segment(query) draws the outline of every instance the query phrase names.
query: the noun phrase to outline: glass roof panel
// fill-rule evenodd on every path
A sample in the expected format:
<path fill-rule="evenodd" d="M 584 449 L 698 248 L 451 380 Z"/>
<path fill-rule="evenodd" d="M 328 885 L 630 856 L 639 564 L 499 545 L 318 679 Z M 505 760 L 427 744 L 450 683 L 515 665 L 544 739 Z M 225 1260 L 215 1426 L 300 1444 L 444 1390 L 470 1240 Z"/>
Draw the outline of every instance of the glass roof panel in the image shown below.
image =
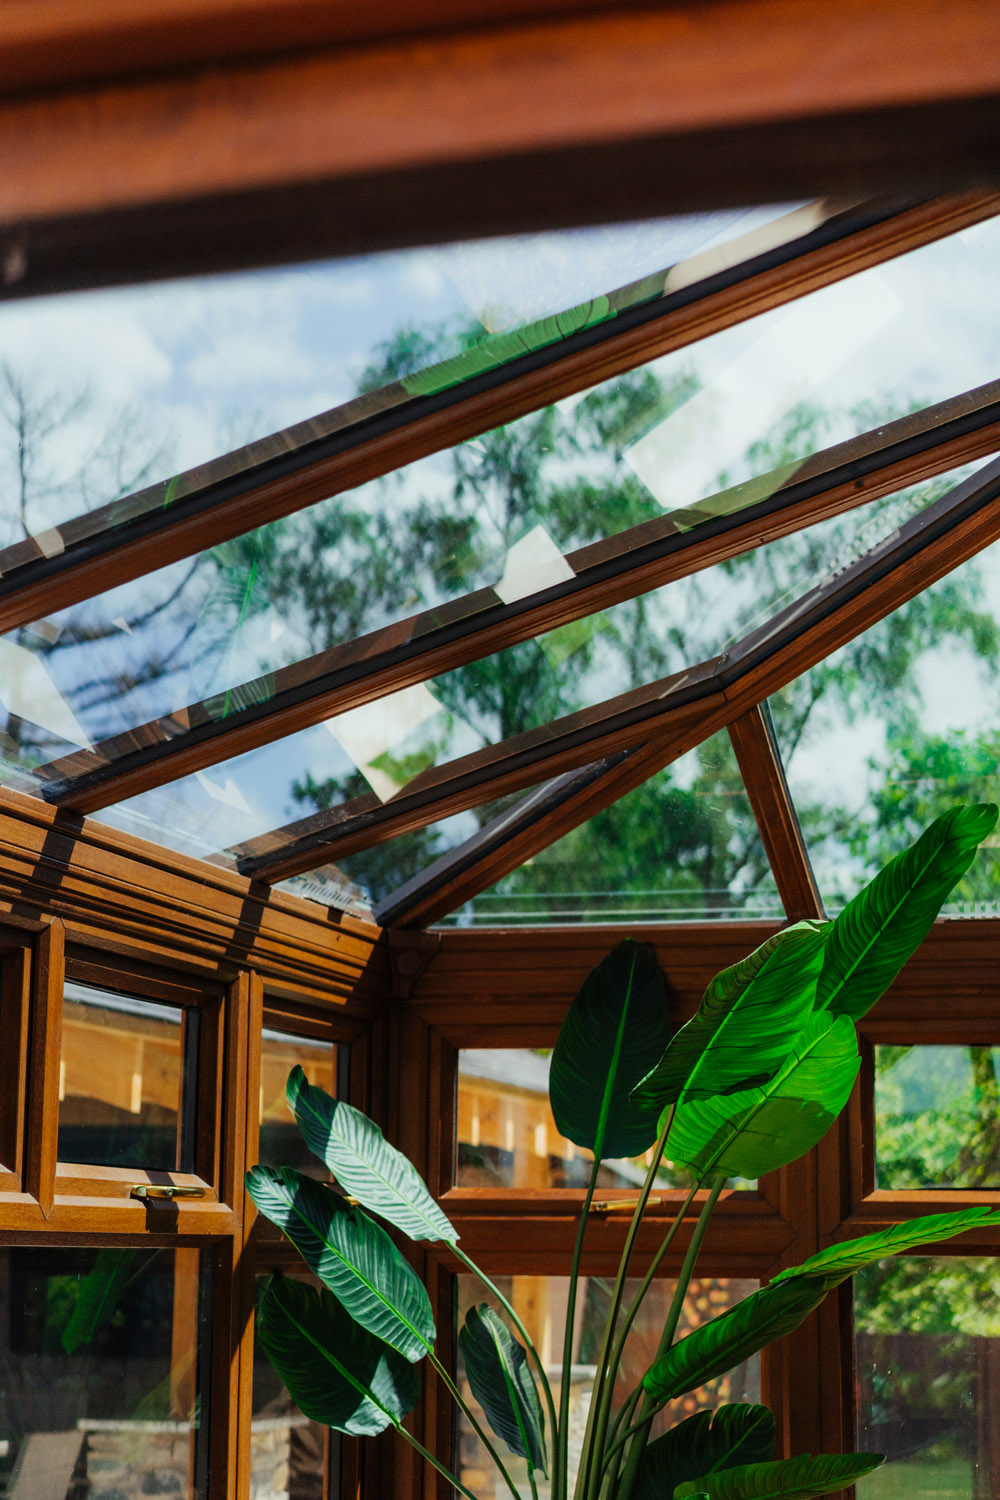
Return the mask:
<path fill-rule="evenodd" d="M 25 686 L 6 707 L 27 723 L 16 735 L 21 765 L 61 760 L 78 747 L 100 746 L 97 761 L 75 759 L 58 773 L 70 776 L 172 738 L 188 725 L 224 718 L 279 691 L 273 674 L 304 660 L 306 678 L 328 669 L 314 656 L 475 589 L 481 591 L 457 608 L 475 613 L 571 578 L 581 555 L 572 550 L 662 516 L 668 500 L 680 505 L 667 516 L 680 535 L 715 515 L 762 499 L 831 435 L 841 438 L 942 391 L 942 364 L 951 379 L 959 373 L 949 359 L 929 361 L 910 325 L 955 313 L 953 284 L 941 268 L 950 262 L 956 275 L 968 259 L 1000 270 L 1000 221 L 992 221 L 767 316 L 457 447 L 24 627 L 0 642 L 13 676 Z M 714 612 L 698 627 L 705 585 L 689 580 L 672 586 L 675 604 L 687 589 L 696 603 L 686 618 L 686 660 L 713 652 L 730 632 Z M 542 648 L 575 656 L 596 637 L 638 612 L 630 602 L 589 625 L 571 624 Z M 963 355 L 962 376 L 977 379 L 987 370 L 983 339 Z M 720 482 L 752 478 L 751 489 L 722 497 L 714 492 Z M 628 675 L 633 683 L 665 671 L 652 660 Z M 916 363 L 892 364 L 900 338 Z M 608 656 L 602 639 L 588 653 L 596 660 Z M 803 348 L 817 369 L 803 375 Z M 841 324 L 854 330 L 845 344 Z"/>
<path fill-rule="evenodd" d="M 560 923 L 724 920 L 758 918 L 783 919 L 784 912 L 728 737 L 723 731 L 602 811 L 443 920 L 445 925 L 495 925 Z"/>
<path fill-rule="evenodd" d="M 476 340 L 512 331 L 624 287 L 640 302 L 663 294 L 669 269 L 672 290 L 815 228 L 827 211 L 763 207 L 441 246 L 339 261 L 74 294 L 0 305 L 0 432 L 28 438 L 29 464 L 9 460 L 0 471 L 0 549 L 35 539 L 0 561 L 2 572 L 54 553 L 80 533 L 119 526 L 133 516 L 175 501 L 188 490 L 409 399 L 398 378 L 436 361 L 460 357 Z M 93 514 L 92 526 L 58 531 L 71 517 Z M 216 458 L 248 443 L 260 446 L 234 462 Z M 354 399 L 388 382 L 378 401 Z"/>
<path fill-rule="evenodd" d="M 834 913 L 893 856 L 913 841 L 933 819 L 957 803 L 1000 800 L 1000 712 L 996 709 L 1000 673 L 1000 543 L 983 551 L 770 699 L 778 742 L 823 899 Z M 1000 838 L 990 837 L 942 910 L 961 915 L 1000 914 Z"/>

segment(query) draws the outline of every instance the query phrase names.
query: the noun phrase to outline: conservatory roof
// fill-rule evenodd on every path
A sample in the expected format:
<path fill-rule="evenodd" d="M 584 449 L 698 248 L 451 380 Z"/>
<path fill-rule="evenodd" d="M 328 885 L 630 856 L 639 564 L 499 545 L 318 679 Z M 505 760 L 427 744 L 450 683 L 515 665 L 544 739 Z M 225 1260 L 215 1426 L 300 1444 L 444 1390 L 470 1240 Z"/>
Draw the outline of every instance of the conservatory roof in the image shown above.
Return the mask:
<path fill-rule="evenodd" d="M 470 30 L 461 2 L 387 11 L 254 0 L 158 0 L 155 18 L 110 4 L 78 13 L 58 1 L 8 8 L 0 231 L 0 778 L 13 792 L 58 808 L 68 831 L 83 814 L 169 848 L 401 928 L 446 921 L 818 915 L 863 864 L 864 799 L 877 785 L 883 827 L 913 802 L 993 793 L 1000 733 L 981 690 L 999 666 L 1000 575 L 989 549 L 1000 533 L 1000 388 L 996 363 L 1000 194 L 978 185 L 996 180 L 996 11 L 976 0 L 913 7 L 908 48 L 880 54 L 894 6 L 725 0 L 708 31 L 689 5 L 622 11 L 596 0 L 492 0 Z M 224 61 L 228 90 L 203 86 L 193 59 Z M 741 25 L 742 55 L 723 45 L 726 18 Z M 804 200 L 806 181 L 843 196 Z"/>

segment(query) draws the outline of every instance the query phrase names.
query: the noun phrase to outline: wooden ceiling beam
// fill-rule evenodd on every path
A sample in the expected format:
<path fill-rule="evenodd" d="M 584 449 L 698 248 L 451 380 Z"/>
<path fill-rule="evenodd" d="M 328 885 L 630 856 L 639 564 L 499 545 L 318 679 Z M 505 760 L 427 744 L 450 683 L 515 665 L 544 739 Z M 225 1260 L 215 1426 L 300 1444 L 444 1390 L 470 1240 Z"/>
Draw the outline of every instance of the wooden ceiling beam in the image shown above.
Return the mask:
<path fill-rule="evenodd" d="M 660 735 L 668 742 L 668 759 L 677 757 L 728 724 L 1000 537 L 1000 460 L 994 461 L 924 510 L 848 568 L 814 588 L 719 657 L 655 683 L 422 773 L 386 804 L 371 795 L 316 814 L 244 844 L 234 851 L 240 872 L 269 881 L 278 880 L 449 816 Z"/>
<path fill-rule="evenodd" d="M 765 475 L 700 503 L 700 520 L 688 512 L 668 514 L 577 550 L 567 557 L 574 576 L 567 582 L 505 606 L 488 587 L 272 673 L 262 692 L 247 683 L 40 767 L 46 799 L 86 814 L 268 743 L 384 695 L 431 678 L 846 511 L 1000 448 L 1000 384 L 999 380 L 815 454 L 787 472 Z"/>
<path fill-rule="evenodd" d="M 790 921 L 824 917 L 824 907 L 788 786 L 780 754 L 765 706 L 757 704 L 728 725 L 728 731 L 754 815 L 786 914 Z"/>
<path fill-rule="evenodd" d="M 482 433 L 731 326 L 1000 213 L 1000 194 L 975 192 L 906 206 L 881 201 L 832 214 L 817 227 L 761 254 L 750 242 L 744 260 L 707 279 L 623 311 L 618 317 L 431 396 L 409 398 L 400 383 L 356 399 L 191 470 L 58 525 L 38 543 L 29 538 L 0 551 L 0 632 L 5 632 L 180 560 Z"/>
<path fill-rule="evenodd" d="M 225 46 L 218 18 L 204 12 L 185 44 L 179 16 L 158 0 L 145 40 L 118 4 L 102 37 L 83 37 L 78 5 L 47 6 L 51 27 L 25 25 L 22 3 L 9 72 L 31 90 L 8 96 L 0 112 L 5 280 L 23 293 L 221 269 L 424 242 L 750 202 L 779 202 L 820 193 L 879 191 L 888 181 L 910 191 L 994 183 L 1000 174 L 1000 20 L 994 0 L 907 0 L 830 0 L 675 0 L 671 5 L 606 5 L 596 14 L 559 14 L 552 0 L 526 15 L 446 9 L 450 26 L 415 35 L 395 3 L 387 15 L 407 31 L 380 37 L 337 36 L 337 15 L 320 24 L 304 0 L 292 4 L 288 43 L 300 51 L 247 57 L 275 39 L 278 6 L 262 7 L 254 24 L 233 24 Z M 344 1 L 328 8 L 344 18 L 359 8 Z M 105 76 L 66 81 L 101 67 Z M 136 76 L 106 77 L 130 65 Z"/>

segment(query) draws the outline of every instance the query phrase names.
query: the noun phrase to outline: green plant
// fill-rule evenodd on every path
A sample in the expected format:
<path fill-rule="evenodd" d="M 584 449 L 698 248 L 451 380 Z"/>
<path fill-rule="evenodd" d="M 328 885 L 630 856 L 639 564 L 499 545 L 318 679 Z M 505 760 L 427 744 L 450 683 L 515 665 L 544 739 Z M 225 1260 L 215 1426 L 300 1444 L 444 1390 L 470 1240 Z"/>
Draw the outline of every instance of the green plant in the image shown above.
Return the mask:
<path fill-rule="evenodd" d="M 311 1086 L 299 1068 L 288 1079 L 288 1099 L 307 1144 L 332 1170 L 342 1193 L 286 1168 L 253 1167 L 246 1184 L 257 1207 L 287 1234 L 324 1287 L 320 1292 L 280 1276 L 270 1278 L 259 1301 L 259 1330 L 264 1348 L 304 1413 L 345 1433 L 372 1434 L 394 1426 L 466 1497 L 471 1492 L 402 1426 L 422 1393 L 416 1365 L 426 1358 L 483 1439 L 514 1496 L 518 1495 L 497 1445 L 484 1433 L 436 1352 L 431 1303 L 418 1276 L 369 1211 L 411 1239 L 442 1242 L 500 1300 L 522 1342 L 486 1303 L 470 1311 L 460 1335 L 468 1382 L 497 1438 L 526 1461 L 530 1490 L 537 1499 L 536 1473 L 550 1475 L 552 1500 L 568 1500 L 568 1398 L 575 1298 L 588 1215 L 601 1159 L 652 1153 L 612 1291 L 575 1490 L 576 1500 L 759 1500 L 814 1496 L 841 1489 L 883 1462 L 877 1453 L 774 1458 L 774 1418 L 762 1405 L 734 1404 L 696 1414 L 652 1441 L 649 1424 L 668 1401 L 696 1389 L 799 1325 L 833 1288 L 873 1261 L 960 1233 L 992 1215 L 987 1207 L 926 1217 L 822 1250 L 718 1317 L 676 1340 L 683 1300 L 718 1196 L 728 1176 L 755 1178 L 789 1163 L 816 1145 L 848 1099 L 860 1065 L 855 1028 L 923 939 L 941 905 L 998 819 L 996 806 L 953 807 L 892 862 L 831 922 L 797 922 L 712 981 L 694 1018 L 670 1037 L 663 977 L 650 947 L 624 941 L 592 972 L 570 1008 L 551 1060 L 550 1096 L 559 1130 L 595 1157 L 573 1251 L 559 1411 L 538 1354 L 513 1308 L 459 1247 L 455 1231 L 412 1166 L 362 1113 Z M 612 1408 L 613 1383 L 634 1318 L 656 1271 L 696 1201 L 699 1206 L 656 1357 L 617 1413 Z M 665 1151 L 695 1177 L 631 1305 L 623 1308 L 626 1279 L 640 1222 Z"/>

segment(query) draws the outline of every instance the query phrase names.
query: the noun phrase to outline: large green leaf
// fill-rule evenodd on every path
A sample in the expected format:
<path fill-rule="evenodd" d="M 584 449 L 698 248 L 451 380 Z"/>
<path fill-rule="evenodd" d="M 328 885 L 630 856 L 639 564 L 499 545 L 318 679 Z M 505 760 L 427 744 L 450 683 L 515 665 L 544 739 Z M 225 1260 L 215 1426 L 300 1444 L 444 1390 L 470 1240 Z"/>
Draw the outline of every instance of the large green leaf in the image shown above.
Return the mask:
<path fill-rule="evenodd" d="M 710 1173 L 755 1178 L 777 1169 L 804 1154 L 820 1140 L 847 1101 L 860 1064 L 854 1025 L 846 1018 L 814 1013 L 791 1045 L 786 1065 L 766 1083 L 733 1094 L 709 1099 L 681 1100 L 665 1146 L 669 1160 L 689 1166 L 700 1177 Z"/>
<path fill-rule="evenodd" d="M 823 950 L 830 923 L 801 922 L 778 933 L 737 964 L 717 975 L 708 987 L 697 1013 L 671 1040 L 657 1065 L 632 1092 L 631 1101 L 638 1107 L 660 1111 L 678 1099 L 705 1098 L 731 1093 L 768 1080 L 782 1067 L 792 1042 L 814 1009 L 817 979 L 823 963 Z"/>
<path fill-rule="evenodd" d="M 698 1388 L 797 1327 L 834 1287 L 870 1262 L 903 1252 L 919 1244 L 950 1238 L 986 1221 L 1000 1221 L 988 1207 L 980 1206 L 950 1214 L 927 1216 L 876 1234 L 844 1242 L 818 1254 L 801 1265 L 782 1272 L 768 1285 L 673 1345 L 647 1372 L 643 1380 L 644 1389 L 659 1400 L 668 1400 Z"/>
<path fill-rule="evenodd" d="M 329 1188 L 291 1169 L 256 1166 L 247 1175 L 247 1190 L 258 1208 L 288 1236 L 299 1250 L 307 1264 L 359 1324 L 413 1362 L 422 1357 L 433 1344 L 435 1329 L 430 1302 L 425 1288 L 384 1229 Z"/>
<path fill-rule="evenodd" d="M 459 1337 L 459 1344 L 472 1393 L 481 1405 L 493 1430 L 514 1453 L 527 1459 L 531 1467 L 547 1474 L 543 1415 L 525 1351 L 496 1313 L 486 1303 L 470 1309 Z"/>
<path fill-rule="evenodd" d="M 412 1239 L 455 1242 L 459 1235 L 435 1202 L 419 1174 L 407 1158 L 385 1140 L 380 1128 L 360 1111 L 309 1083 L 302 1068 L 296 1065 L 287 1081 L 287 1098 L 306 1143 L 313 1152 L 326 1162 L 342 1187 L 368 1209 L 394 1225 Z"/>
<path fill-rule="evenodd" d="M 555 1121 L 561 1133 L 577 1145 L 591 1149 L 598 1158 L 637 1156 L 655 1142 L 658 1132 L 656 1109 L 637 1110 L 629 1101 L 629 1093 L 661 1057 L 670 1033 L 664 979 L 651 946 L 628 940 L 620 944 L 591 972 L 572 1004 L 561 1029 L 551 1062 L 550 1097 Z"/>
<path fill-rule="evenodd" d="M 979 845 L 997 823 L 998 809 L 993 803 L 954 807 L 930 825 L 913 846 L 899 854 L 845 908 L 836 919 L 827 944 L 817 991 L 817 1006 L 858 1020 L 873 1006 L 926 935 L 946 897 L 973 860 Z"/>
<path fill-rule="evenodd" d="M 700 1411 L 648 1445 L 643 1457 L 633 1500 L 660 1500 L 673 1494 L 676 1486 L 722 1469 L 768 1461 L 773 1457 L 775 1438 L 775 1419 L 767 1407 L 753 1404 L 723 1405 L 715 1411 Z"/>
<path fill-rule="evenodd" d="M 710 1500 L 780 1500 L 803 1500 L 845 1488 L 884 1463 L 884 1454 L 853 1453 L 841 1455 L 801 1455 L 793 1458 L 723 1470 L 681 1485 L 674 1491 L 674 1500 L 692 1500 L 697 1493 L 707 1494 Z"/>
<path fill-rule="evenodd" d="M 358 1325 L 337 1300 L 325 1291 L 321 1295 L 305 1284 L 279 1275 L 268 1278 L 258 1303 L 257 1330 L 266 1355 L 280 1375 L 296 1404 L 308 1417 L 338 1431 L 354 1435 L 374 1435 L 399 1422 L 420 1401 L 421 1380 L 410 1363 Z"/>
<path fill-rule="evenodd" d="M 72 1354 L 82 1347 L 89 1346 L 97 1335 L 110 1321 L 117 1309 L 120 1297 L 129 1281 L 138 1251 L 116 1248 L 101 1248 L 96 1254 L 93 1266 L 79 1288 L 72 1314 L 61 1335 L 62 1347 L 67 1354 Z"/>

